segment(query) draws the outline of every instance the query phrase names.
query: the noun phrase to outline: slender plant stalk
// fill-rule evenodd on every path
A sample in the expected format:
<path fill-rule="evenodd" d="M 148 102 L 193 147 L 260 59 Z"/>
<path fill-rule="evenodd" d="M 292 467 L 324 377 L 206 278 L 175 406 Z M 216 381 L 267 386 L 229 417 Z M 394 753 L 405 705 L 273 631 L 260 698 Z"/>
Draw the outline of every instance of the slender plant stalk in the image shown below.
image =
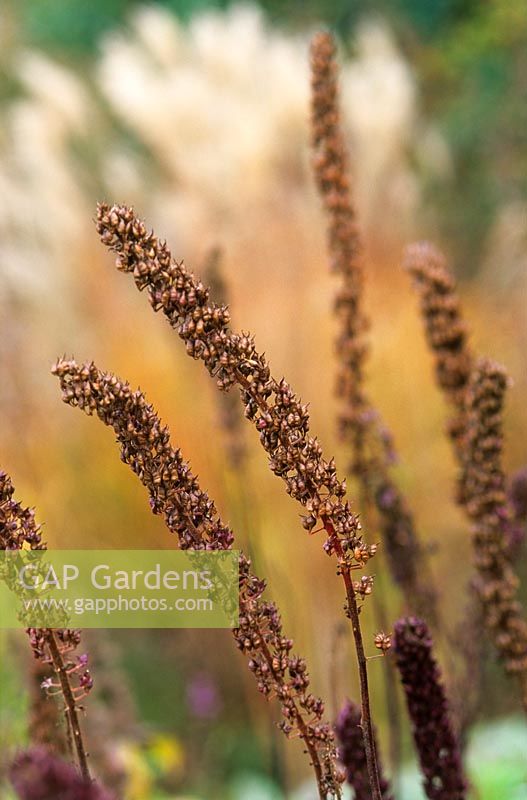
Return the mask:
<path fill-rule="evenodd" d="M 361 702 L 361 725 L 363 732 L 367 767 L 371 790 L 373 800 L 381 800 L 380 782 L 377 761 L 376 746 L 371 715 L 371 707 L 369 695 L 367 664 L 359 618 L 359 612 L 350 569 L 346 564 L 340 543 L 335 548 L 338 557 L 342 560 L 341 573 L 345 584 L 347 600 L 347 606 L 351 622 L 359 671 Z M 331 536 L 331 528 L 325 528 Z"/>
<path fill-rule="evenodd" d="M 362 517 L 367 507 L 375 506 L 390 570 L 395 581 L 401 588 L 407 609 L 422 614 L 438 629 L 439 623 L 436 595 L 426 559 L 407 500 L 391 474 L 393 464 L 396 459 L 392 436 L 364 389 L 364 366 L 369 350 L 364 336 L 370 325 L 363 309 L 364 270 L 360 235 L 352 199 L 347 150 L 341 128 L 338 89 L 338 71 L 335 42 L 329 32 L 318 32 L 311 43 L 312 109 L 311 121 L 314 176 L 326 211 L 328 222 L 328 247 L 332 271 L 336 273 L 340 282 L 335 302 L 335 312 L 339 328 L 336 349 L 338 360 L 336 391 L 339 402 L 338 427 L 341 439 L 351 448 L 350 472 L 356 479 L 360 488 Z"/>
<path fill-rule="evenodd" d="M 395 796 L 397 795 L 398 785 L 398 775 L 401 765 L 401 746 L 402 728 L 401 709 L 399 701 L 396 676 L 389 659 L 384 666 L 384 683 L 388 724 L 389 746 L 389 762 L 391 770 L 391 781 Z M 378 630 L 387 631 L 391 626 L 387 616 L 386 605 L 380 591 L 376 591 L 373 596 L 373 601 Z"/>
<path fill-rule="evenodd" d="M 276 381 L 272 376 L 266 358 L 256 350 L 252 336 L 232 332 L 229 327 L 230 317 L 226 308 L 209 303 L 209 292 L 182 264 L 174 261 L 166 245 L 149 232 L 129 207 L 99 204 L 97 226 L 103 243 L 118 254 L 117 265 L 122 271 L 132 273 L 139 289 L 147 288 L 151 304 L 155 311 L 162 310 L 185 344 L 189 355 L 203 362 L 220 389 L 229 390 L 235 383 L 239 386 L 246 416 L 256 427 L 273 472 L 285 481 L 288 493 L 300 502 L 308 512 L 303 518 L 303 527 L 312 534 L 319 522 L 328 535 L 323 548 L 328 555 L 335 555 L 345 584 L 348 608 L 352 623 L 360 676 L 365 746 L 372 783 L 372 800 L 380 800 L 368 691 L 366 662 L 360 629 L 355 587 L 351 578 L 351 568 L 361 568 L 376 552 L 376 545 L 367 545 L 360 534 L 360 522 L 345 499 L 345 483 L 337 478 L 334 460 L 325 461 L 318 440 L 308 435 L 309 417 L 307 407 L 301 403 L 285 380 Z M 364 595 L 371 593 L 373 579 L 368 576 L 357 582 L 357 590 Z"/>
<path fill-rule="evenodd" d="M 52 629 L 45 629 L 44 636 L 48 648 L 53 666 L 60 682 L 62 695 L 64 699 L 65 707 L 65 712 L 68 723 L 68 727 L 71 733 L 74 745 L 79 768 L 82 778 L 88 783 L 91 779 L 81 728 L 79 721 L 77 705 L 70 681 L 66 666 Z"/>
<path fill-rule="evenodd" d="M 369 776 L 367 772 L 366 759 L 364 748 L 364 740 L 360 726 L 361 720 L 361 713 L 360 706 L 348 700 L 338 714 L 335 726 L 339 747 L 339 758 L 345 769 L 347 782 L 354 790 L 354 800 L 370 800 L 371 796 Z M 382 774 L 382 770 L 379 763 L 380 786 L 383 800 L 394 800 L 390 784 Z"/>

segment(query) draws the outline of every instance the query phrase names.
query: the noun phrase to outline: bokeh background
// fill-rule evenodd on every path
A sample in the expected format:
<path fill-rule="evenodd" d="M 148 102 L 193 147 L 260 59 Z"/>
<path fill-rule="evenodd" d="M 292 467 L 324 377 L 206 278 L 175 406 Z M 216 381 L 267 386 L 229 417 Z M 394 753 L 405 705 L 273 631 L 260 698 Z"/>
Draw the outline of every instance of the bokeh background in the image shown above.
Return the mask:
<path fill-rule="evenodd" d="M 143 388 L 244 546 L 249 542 L 298 648 L 308 659 L 315 691 L 327 698 L 329 714 L 358 689 L 349 640 L 340 627 L 343 596 L 318 537 L 305 537 L 295 507 L 271 473 L 249 425 L 244 439 L 249 459 L 241 477 L 229 467 L 217 394 L 200 364 L 189 361 L 176 337 L 121 274 L 98 241 L 92 220 L 97 199 L 130 203 L 171 246 L 173 254 L 199 273 L 218 247 L 236 327 L 253 332 L 277 375 L 284 375 L 310 406 L 313 429 L 344 472 L 348 456 L 336 439 L 332 302 L 336 286 L 328 270 L 324 221 L 309 164 L 309 39 L 322 24 L 336 31 L 340 43 L 342 104 L 366 255 L 368 312 L 372 318 L 368 389 L 392 429 L 400 456 L 398 476 L 412 503 L 441 593 L 444 616 L 454 624 L 462 616 L 471 556 L 467 524 L 452 500 L 455 468 L 444 433 L 445 411 L 421 332 L 416 300 L 400 264 L 405 243 L 429 237 L 445 250 L 456 273 L 475 349 L 506 364 L 513 381 L 507 405 L 507 468 L 512 471 L 527 462 L 525 448 L 527 380 L 527 9 L 524 0 L 269 0 L 250 4 L 181 0 L 145 4 L 120 0 L 3 0 L 0 13 L 0 464 L 11 474 L 21 502 L 36 507 L 50 547 L 173 547 L 161 521 L 150 514 L 144 491 L 120 461 L 109 431 L 63 405 L 49 365 L 61 354 L 92 360 Z M 101 658 L 87 723 L 94 753 L 103 731 L 109 743 L 104 769 L 124 774 L 125 799 L 310 797 L 305 762 L 298 743 L 287 743 L 273 727 L 277 711 L 259 696 L 228 632 L 119 632 L 90 646 Z M 473 735 L 472 773 L 482 797 L 527 797 L 523 766 L 527 737 L 500 671 L 487 659 L 484 707 Z M 25 729 L 24 646 L 2 635 L 2 734 L 9 748 L 24 743 Z M 371 664 L 375 713 L 382 743 L 387 744 L 383 661 Z M 380 560 L 377 566 L 378 596 L 390 621 L 398 616 L 401 601 Z M 403 731 L 405 797 L 419 797 L 408 731 Z M 123 717 L 104 708 L 112 680 Z M 372 605 L 363 616 L 368 638 L 379 628 Z"/>

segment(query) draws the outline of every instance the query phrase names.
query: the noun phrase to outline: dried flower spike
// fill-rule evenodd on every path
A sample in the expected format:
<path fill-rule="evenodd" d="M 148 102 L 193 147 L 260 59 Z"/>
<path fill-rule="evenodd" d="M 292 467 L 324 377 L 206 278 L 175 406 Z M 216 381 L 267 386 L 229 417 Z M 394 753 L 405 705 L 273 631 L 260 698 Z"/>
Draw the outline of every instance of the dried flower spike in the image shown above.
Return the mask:
<path fill-rule="evenodd" d="M 103 423 L 113 429 L 121 448 L 121 458 L 134 472 L 148 490 L 152 512 L 163 516 L 169 530 L 177 536 L 182 549 L 228 550 L 233 546 L 233 532 L 221 520 L 213 502 L 201 488 L 181 454 L 171 446 L 169 432 L 140 391 L 132 391 L 129 385 L 111 374 L 100 372 L 92 362 L 79 367 L 74 361 L 59 360 L 52 371 L 59 377 L 64 402 L 83 410 L 89 415 L 96 413 Z M 323 721 L 324 703 L 309 692 L 309 677 L 304 659 L 292 654 L 293 641 L 284 635 L 280 616 L 275 604 L 261 598 L 266 584 L 251 572 L 249 559 L 240 556 L 239 627 L 233 631 L 238 648 L 247 656 L 249 667 L 257 681 L 259 691 L 267 697 L 276 696 L 281 706 L 284 719 L 280 726 L 286 735 L 300 735 L 315 771 L 321 798 L 341 796 L 336 772 L 334 738 L 330 725 Z"/>
<path fill-rule="evenodd" d="M 259 432 L 260 442 L 268 454 L 270 469 L 285 482 L 288 493 L 305 508 L 304 527 L 312 533 L 318 521 L 326 533 L 325 552 L 337 557 L 339 570 L 345 585 L 348 611 L 351 619 L 359 670 L 365 743 L 373 800 L 380 800 L 370 709 L 367 671 L 358 610 L 351 574 L 355 562 L 354 551 L 359 546 L 368 547 L 360 535 L 360 524 L 345 498 L 345 483 L 337 478 L 334 460 L 325 461 L 319 442 L 309 435 L 309 416 L 307 407 L 301 403 L 284 379 L 277 381 L 272 377 L 265 357 L 256 350 L 252 336 L 232 332 L 229 327 L 229 314 L 225 307 L 209 303 L 209 292 L 182 264 L 174 261 L 166 245 L 150 233 L 129 207 L 99 204 L 96 226 L 103 243 L 118 254 L 117 267 L 132 274 L 139 290 L 147 288 L 151 305 L 155 311 L 162 310 L 171 325 L 185 343 L 188 354 L 202 361 L 221 389 L 227 389 L 236 384 L 240 388 L 246 416 Z"/>
<path fill-rule="evenodd" d="M 336 345 L 339 367 L 336 390 L 340 403 L 338 422 L 340 436 L 350 447 L 352 455 L 350 471 L 358 480 L 364 505 L 376 508 L 390 571 L 403 592 L 407 607 L 424 615 L 434 624 L 438 623 L 435 594 L 430 576 L 422 577 L 428 571 L 424 555 L 407 502 L 390 474 L 395 457 L 392 437 L 364 390 L 364 366 L 368 350 L 364 335 L 370 325 L 363 311 L 364 269 L 361 256 L 362 247 L 351 195 L 347 153 L 341 128 L 338 94 L 338 71 L 335 42 L 329 32 L 315 34 L 311 44 L 313 169 L 317 184 L 328 217 L 328 245 L 332 269 L 341 279 L 335 305 L 339 333 Z"/>
<path fill-rule="evenodd" d="M 434 355 L 437 380 L 451 408 L 451 414 L 448 424 L 448 430 L 458 462 L 462 464 L 464 456 L 464 439 L 466 430 L 465 397 L 473 365 L 474 359 L 468 340 L 468 330 L 462 315 L 461 306 L 457 293 L 455 280 L 442 254 L 431 244 L 425 242 L 414 244 L 408 247 L 405 254 L 404 265 L 412 277 L 416 288 L 420 296 L 421 308 L 427 341 Z M 459 488 L 459 501 L 463 503 L 464 491 L 461 482 Z"/>
<path fill-rule="evenodd" d="M 426 623 L 415 617 L 407 617 L 398 621 L 394 628 L 394 648 L 397 666 L 400 674 L 412 727 L 415 745 L 424 779 L 424 788 L 429 800 L 462 800 L 466 797 L 467 787 L 463 772 L 460 751 L 454 734 L 440 672 L 432 652 L 433 644 Z"/>
<path fill-rule="evenodd" d="M 506 482 L 502 466 L 502 450 L 503 446 L 502 417 L 504 397 L 508 381 L 506 371 L 494 362 L 482 359 L 478 361 L 471 377 L 467 398 L 467 449 L 463 481 L 466 494 L 466 508 L 473 522 L 473 540 L 477 573 L 475 587 L 484 607 L 484 622 L 509 673 L 517 676 L 520 682 L 524 707 L 527 712 L 527 623 L 518 598 L 518 580 L 508 556 L 508 544 L 504 533 L 508 517 Z"/>
<path fill-rule="evenodd" d="M 57 678 L 56 682 L 50 677 L 46 678 L 41 685 L 44 690 L 62 697 L 64 704 L 64 711 L 69 732 L 73 741 L 78 764 L 83 780 L 88 782 L 90 777 L 86 754 L 79 722 L 77 703 L 92 689 L 93 681 L 83 662 L 74 663 L 64 657 L 76 648 L 80 641 L 80 631 L 68 629 L 57 630 L 29 628 L 27 632 L 34 657 L 43 664 L 50 665 Z M 0 471 L 0 550 L 16 550 L 28 547 L 34 550 L 47 549 L 41 538 L 40 527 L 36 522 L 33 509 L 23 508 L 14 498 L 14 488 L 10 478 L 5 472 Z"/>

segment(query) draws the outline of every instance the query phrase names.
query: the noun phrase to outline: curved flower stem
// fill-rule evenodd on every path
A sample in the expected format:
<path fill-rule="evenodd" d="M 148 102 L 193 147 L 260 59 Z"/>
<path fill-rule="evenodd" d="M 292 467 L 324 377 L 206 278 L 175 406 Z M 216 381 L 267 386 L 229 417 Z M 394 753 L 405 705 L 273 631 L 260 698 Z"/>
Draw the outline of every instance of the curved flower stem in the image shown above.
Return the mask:
<path fill-rule="evenodd" d="M 88 783 L 91 779 L 77 711 L 77 707 L 65 664 L 52 629 L 47 629 L 45 633 L 45 637 L 53 665 L 59 679 L 64 700 L 69 729 L 73 739 L 79 767 L 82 778 Z"/>
<path fill-rule="evenodd" d="M 340 572 L 344 581 L 349 612 L 353 633 L 359 673 L 361 696 L 362 725 L 368 772 L 372 794 L 372 800 L 382 800 L 371 716 L 369 694 L 366 656 L 365 655 L 359 618 L 359 613 L 350 569 L 347 565 L 341 543 L 329 519 L 322 517 L 324 528 L 333 542 L 334 549 L 340 564 Z M 236 372 L 239 384 L 246 389 L 251 389 L 244 376 L 237 370 Z M 258 404 L 262 410 L 268 412 L 269 408 L 266 402 L 259 397 Z"/>

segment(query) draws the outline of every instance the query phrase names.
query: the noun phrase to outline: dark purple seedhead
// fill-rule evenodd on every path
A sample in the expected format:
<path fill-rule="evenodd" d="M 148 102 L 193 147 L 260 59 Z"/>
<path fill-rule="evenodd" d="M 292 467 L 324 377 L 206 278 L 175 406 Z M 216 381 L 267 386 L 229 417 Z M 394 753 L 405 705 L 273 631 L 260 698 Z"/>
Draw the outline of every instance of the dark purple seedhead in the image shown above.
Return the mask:
<path fill-rule="evenodd" d="M 426 623 L 417 617 L 405 617 L 396 622 L 394 629 L 394 646 L 396 661 L 400 674 L 412 727 L 412 731 L 422 773 L 424 777 L 424 788 L 429 800 L 465 800 L 467 787 L 464 776 L 459 746 L 454 733 L 440 671 L 433 654 L 433 642 Z"/>
<path fill-rule="evenodd" d="M 20 800 L 115 800 L 114 796 L 98 784 L 91 781 L 85 781 L 77 771 L 68 763 L 52 755 L 46 748 L 40 747 L 22 752 L 14 759 L 9 771 L 10 780 Z"/>
<path fill-rule="evenodd" d="M 338 750 L 338 757 L 345 770 L 347 783 L 353 787 L 355 800 L 371 800 L 371 791 L 367 768 L 366 756 L 361 725 L 361 710 L 359 705 L 347 699 L 336 720 L 335 729 L 339 745 Z M 393 800 L 389 782 L 383 777 L 381 765 L 377 756 L 377 763 L 379 771 L 380 785 L 383 800 Z"/>

